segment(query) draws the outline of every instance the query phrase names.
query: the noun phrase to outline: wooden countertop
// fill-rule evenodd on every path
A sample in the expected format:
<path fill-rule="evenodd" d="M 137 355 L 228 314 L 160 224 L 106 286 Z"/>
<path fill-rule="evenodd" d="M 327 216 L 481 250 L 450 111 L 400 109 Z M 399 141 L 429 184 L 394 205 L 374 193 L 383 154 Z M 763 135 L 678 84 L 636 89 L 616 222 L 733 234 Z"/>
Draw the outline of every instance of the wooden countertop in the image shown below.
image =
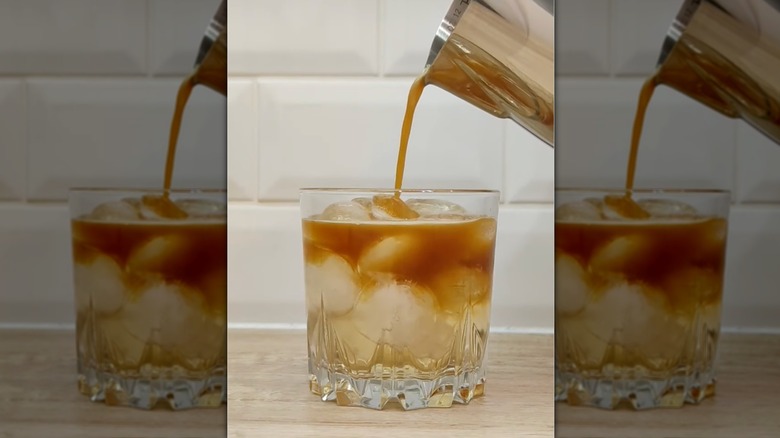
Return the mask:
<path fill-rule="evenodd" d="M 307 374 L 306 340 L 304 331 L 247 331 L 230 331 L 229 337 L 228 410 L 228 436 L 232 438 L 255 437 L 390 437 L 399 438 L 448 436 L 533 437 L 553 438 L 554 392 L 553 363 L 553 336 L 546 335 L 491 334 L 488 346 L 488 371 L 485 396 L 475 399 L 468 405 L 455 405 L 447 409 L 431 408 L 405 412 L 399 408 L 380 411 L 363 408 L 338 406 L 333 402 L 324 402 L 309 392 Z"/>
<path fill-rule="evenodd" d="M 0 438 L 170 438 L 209 438 L 224 437 L 226 433 L 227 406 L 214 409 L 197 409 L 181 411 L 160 410 L 146 411 L 124 407 L 113 407 L 93 402 L 79 393 L 77 388 L 75 334 L 73 330 L 0 330 Z"/>
<path fill-rule="evenodd" d="M 717 364 L 718 381 L 715 397 L 705 400 L 699 405 L 687 405 L 678 409 L 659 409 L 643 411 L 616 410 L 612 411 L 582 407 L 571 407 L 562 402 L 556 403 L 556 438 L 583 438 L 587 437 L 616 438 L 662 437 L 667 438 L 780 438 L 780 335 L 723 334 Z"/>
<path fill-rule="evenodd" d="M 553 404 L 552 336 L 491 334 L 486 396 L 475 400 L 468 406 L 456 405 L 449 409 L 427 409 L 409 412 L 340 407 L 332 402 L 324 403 L 308 392 L 304 331 L 270 331 L 230 330 L 229 335 L 229 404 L 220 408 L 173 412 L 165 410 L 147 411 L 94 404 L 78 393 L 75 380 L 75 347 L 73 330 L 0 330 L 0 438 L 185 437 L 226 437 L 226 416 L 230 422 L 228 437 L 360 437 L 391 436 L 396 438 L 437 436 L 442 433 L 472 436 L 509 437 L 552 437 L 553 406 L 556 414 L 555 436 L 562 438 L 599 437 L 638 437 L 775 438 L 780 436 L 780 335 L 723 335 L 718 365 L 719 379 L 717 395 L 698 406 L 637 412 L 610 411 Z"/>

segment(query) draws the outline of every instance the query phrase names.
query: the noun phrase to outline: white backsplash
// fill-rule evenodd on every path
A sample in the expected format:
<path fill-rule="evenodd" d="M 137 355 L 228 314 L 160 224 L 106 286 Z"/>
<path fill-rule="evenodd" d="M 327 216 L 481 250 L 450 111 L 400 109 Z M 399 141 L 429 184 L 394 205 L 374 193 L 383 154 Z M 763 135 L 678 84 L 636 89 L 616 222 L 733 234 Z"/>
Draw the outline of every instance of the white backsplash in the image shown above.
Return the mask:
<path fill-rule="evenodd" d="M 203 33 L 220 0 L 0 0 L 0 324 L 71 324 L 74 319 L 72 272 L 67 189 L 76 186 L 161 187 L 171 118 L 179 84 L 192 68 Z M 174 176 L 174 186 L 226 188 L 226 98 L 197 86 L 184 116 Z"/>
<path fill-rule="evenodd" d="M 228 192 L 232 201 L 229 212 L 229 319 L 236 323 L 305 324 L 302 253 L 298 191 L 299 187 L 392 187 L 401 126 L 409 87 L 424 66 L 433 36 L 452 0 L 337 0 L 326 2 L 314 0 L 271 1 L 261 0 L 234 0 L 230 3 Z M 548 330 L 553 329 L 553 150 L 512 122 L 495 118 L 439 89 L 427 87 L 416 110 L 409 146 L 404 184 L 408 188 L 488 188 L 503 192 L 497 240 L 492 326 Z"/>
<path fill-rule="evenodd" d="M 196 90 L 184 118 L 174 185 L 224 187 L 226 162 L 231 200 L 229 226 L 230 319 L 238 323 L 304 323 L 298 186 L 389 186 L 392 182 L 399 133 L 408 87 L 424 62 L 437 24 L 450 0 L 286 0 L 230 0 L 229 121 L 225 122 L 224 98 L 209 90 Z M 178 82 L 189 71 L 202 33 L 219 0 L 75 0 L 64 9 L 58 0 L 0 1 L 0 293 L 0 323 L 73 323 L 72 288 L 66 188 L 75 185 L 160 186 L 170 118 Z M 483 187 L 502 191 L 494 288 L 493 326 L 553 329 L 553 151 L 511 122 L 495 119 L 440 90 L 429 87 L 423 95 L 411 137 L 407 182 L 410 187 Z M 726 119 L 669 90 L 659 89 L 648 111 L 637 177 L 639 185 L 727 188 L 733 192 L 723 324 L 738 328 L 780 327 L 780 270 L 775 268 L 780 244 L 780 149 L 740 122 Z M 651 72 L 666 28 L 682 0 L 663 0 L 652 8 L 637 0 L 558 0 L 557 183 L 567 185 L 614 185 L 622 182 L 632 118 L 640 82 Z M 227 157 L 223 148 L 225 132 L 230 146 Z"/>
<path fill-rule="evenodd" d="M 743 122 L 727 118 L 667 87 L 658 87 L 648 108 L 639 153 L 636 180 L 636 187 L 726 189 L 733 193 L 727 249 L 727 266 L 724 294 L 723 325 L 741 329 L 780 329 L 780 271 L 776 268 L 780 250 L 780 164 L 780 147 L 757 133 Z M 557 0 L 558 59 L 556 108 L 557 116 L 556 183 L 560 186 L 602 186 L 621 187 L 624 181 L 631 131 L 639 90 L 645 78 L 653 72 L 666 32 L 683 2 L 679 0 Z"/>

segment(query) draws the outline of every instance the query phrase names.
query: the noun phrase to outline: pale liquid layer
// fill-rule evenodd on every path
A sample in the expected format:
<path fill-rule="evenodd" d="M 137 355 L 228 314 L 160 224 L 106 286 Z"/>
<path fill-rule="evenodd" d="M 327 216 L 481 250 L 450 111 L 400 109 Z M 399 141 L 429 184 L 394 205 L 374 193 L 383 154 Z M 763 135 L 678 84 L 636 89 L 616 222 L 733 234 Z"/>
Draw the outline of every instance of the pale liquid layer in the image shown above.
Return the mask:
<path fill-rule="evenodd" d="M 355 223 L 304 219 L 303 227 L 310 370 L 313 377 L 311 390 L 320 395 L 337 392 L 332 378 L 322 373 L 334 373 L 347 379 L 433 382 L 440 378 L 456 378 L 480 370 L 488 336 L 495 228 L 495 219 L 480 218 L 466 221 L 423 221 L 411 220 Z M 483 392 L 481 379 L 475 387 L 466 390 L 465 401 Z M 416 398 L 409 393 L 408 400 Z"/>
<path fill-rule="evenodd" d="M 659 405 L 680 406 L 686 402 L 695 403 L 714 393 L 712 373 L 719 333 L 725 253 L 726 220 L 717 218 L 701 218 L 697 220 L 660 222 L 556 223 L 556 354 L 558 395 L 570 403 L 614 408 L 616 403 L 627 403 L 638 409 Z"/>
<path fill-rule="evenodd" d="M 80 362 L 90 368 L 130 376 L 150 375 L 159 372 L 169 378 L 207 376 L 212 369 L 226 366 L 225 336 L 226 318 L 226 222 L 187 223 L 143 222 L 121 224 L 76 219 L 72 223 L 79 348 Z"/>

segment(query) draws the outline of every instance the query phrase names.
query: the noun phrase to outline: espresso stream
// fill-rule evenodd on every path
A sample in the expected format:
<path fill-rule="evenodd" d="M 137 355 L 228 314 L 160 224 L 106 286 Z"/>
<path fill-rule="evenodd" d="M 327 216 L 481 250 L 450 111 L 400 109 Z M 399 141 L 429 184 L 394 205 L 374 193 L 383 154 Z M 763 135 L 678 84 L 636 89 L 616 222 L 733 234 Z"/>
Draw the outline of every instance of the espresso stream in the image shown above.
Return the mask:
<path fill-rule="evenodd" d="M 181 124 L 182 117 L 187 103 L 193 89 L 196 83 L 194 74 L 186 78 L 181 84 L 178 91 L 176 101 L 173 118 L 171 124 L 168 146 L 164 177 L 164 191 L 166 197 L 171 187 L 177 142 Z"/>
<path fill-rule="evenodd" d="M 643 126 L 646 110 L 655 89 L 657 85 L 656 76 L 653 76 L 644 83 L 640 91 L 637 108 L 633 124 L 626 180 L 625 188 L 628 196 L 630 197 L 630 192 L 633 188 L 635 176 L 635 172 L 639 143 Z"/>
<path fill-rule="evenodd" d="M 222 32 L 204 59 L 187 78 L 183 80 L 178 90 L 173 117 L 171 124 L 164 176 L 164 195 L 168 196 L 172 181 L 177 143 L 184 111 L 189 98 L 194 87 L 198 85 L 204 86 L 218 92 L 223 95 L 227 95 L 227 32 Z"/>
<path fill-rule="evenodd" d="M 407 104 L 401 130 L 400 143 L 396 171 L 394 188 L 397 196 L 399 195 L 402 184 L 409 137 L 410 135 L 413 117 L 418 102 L 426 84 L 425 81 L 426 76 L 424 72 L 422 75 L 415 79 L 410 89 L 408 96 Z"/>

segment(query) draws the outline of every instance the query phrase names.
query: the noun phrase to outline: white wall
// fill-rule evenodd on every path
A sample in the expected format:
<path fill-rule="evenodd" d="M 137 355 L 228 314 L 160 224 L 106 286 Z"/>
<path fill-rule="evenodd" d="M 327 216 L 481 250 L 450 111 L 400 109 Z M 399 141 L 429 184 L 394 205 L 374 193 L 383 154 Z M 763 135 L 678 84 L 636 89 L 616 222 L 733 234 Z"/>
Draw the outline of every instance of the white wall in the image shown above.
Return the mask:
<path fill-rule="evenodd" d="M 733 195 L 728 241 L 723 324 L 733 328 L 780 328 L 780 268 L 780 147 L 766 139 L 742 122 L 726 118 L 669 88 L 659 87 L 648 108 L 639 154 L 636 185 L 646 187 L 705 188 L 729 189 Z M 640 85 L 653 70 L 667 29 L 682 4 L 682 0 L 557 0 L 557 117 L 556 182 L 559 186 L 621 186 L 624 180 L 632 124 Z"/>
<path fill-rule="evenodd" d="M 0 324 L 38 323 L 51 324 L 72 323 L 74 318 L 67 189 L 73 186 L 110 186 L 161 187 L 169 127 L 178 85 L 193 65 L 201 37 L 220 0 L 0 0 Z M 199 86 L 193 93 L 183 121 L 173 185 L 225 188 L 226 151 L 225 97 Z"/>
<path fill-rule="evenodd" d="M 209 90 L 196 90 L 185 116 L 175 184 L 224 187 L 225 169 L 224 134 L 229 134 L 230 252 L 230 317 L 237 322 L 303 323 L 303 297 L 297 187 L 308 185 L 390 186 L 402 113 L 409 84 L 424 62 L 433 33 L 450 0 L 287 0 L 231 0 L 229 129 L 224 122 L 224 98 Z M 219 1 L 215 0 L 0 0 L 0 323 L 72 323 L 73 317 L 66 188 L 75 185 L 160 185 L 168 127 L 178 81 L 188 72 L 203 30 Z M 486 115 L 438 89 L 425 90 L 412 134 L 407 182 L 412 186 L 497 188 L 503 192 L 496 271 L 494 325 L 552 328 L 552 152 L 514 125 Z M 734 194 L 729 241 L 724 323 L 732 327 L 778 327 L 780 270 L 776 269 L 780 248 L 780 150 L 740 122 L 726 119 L 669 90 L 659 89 L 648 113 L 638 172 L 638 184 L 730 188 Z M 557 0 L 558 110 L 557 180 L 562 184 L 621 184 L 638 86 L 651 71 L 666 29 L 681 1 Z"/>
<path fill-rule="evenodd" d="M 392 187 L 401 123 L 411 81 L 422 69 L 435 32 L 451 0 L 231 0 L 229 7 L 229 64 L 228 189 L 231 202 L 229 213 L 229 315 L 233 323 L 305 323 L 301 238 L 297 188 L 307 186 Z M 501 190 L 503 197 L 499 218 L 495 272 L 493 326 L 553 329 L 553 249 L 552 245 L 553 151 L 512 122 L 497 119 L 438 89 L 429 86 L 422 95 L 412 130 L 404 185 L 419 188 L 485 188 Z"/>

